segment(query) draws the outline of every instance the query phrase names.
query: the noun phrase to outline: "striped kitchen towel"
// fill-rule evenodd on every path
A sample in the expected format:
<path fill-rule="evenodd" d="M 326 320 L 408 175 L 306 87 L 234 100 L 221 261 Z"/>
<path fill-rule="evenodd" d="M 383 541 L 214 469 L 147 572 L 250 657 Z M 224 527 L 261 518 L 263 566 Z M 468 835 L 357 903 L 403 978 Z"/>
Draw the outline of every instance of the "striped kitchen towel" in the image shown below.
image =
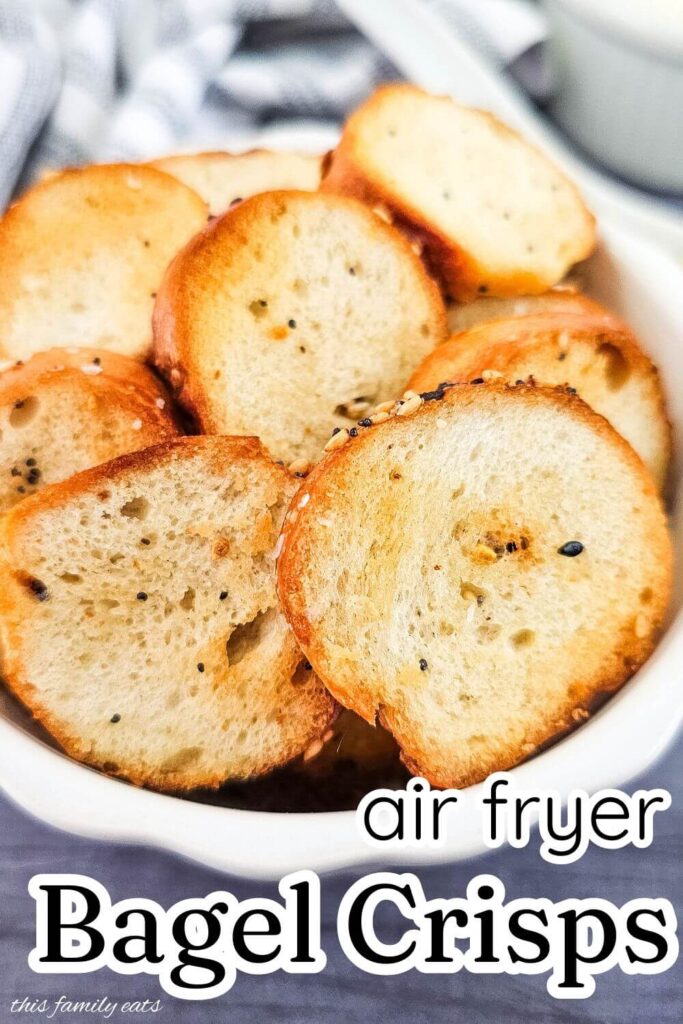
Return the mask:
<path fill-rule="evenodd" d="M 18 190 L 50 168 L 96 161 L 145 159 L 194 145 L 228 148 L 231 140 L 260 127 L 291 119 L 334 125 L 380 81 L 397 76 L 390 64 L 346 19 L 334 0 L 0 0 L 0 210 Z M 501 63 L 511 63 L 510 33 L 506 30 L 496 42 L 495 29 L 501 18 L 478 16 L 489 5 L 522 4 L 525 0 L 435 0 L 464 31 L 478 32 L 484 46 L 497 45 Z"/>

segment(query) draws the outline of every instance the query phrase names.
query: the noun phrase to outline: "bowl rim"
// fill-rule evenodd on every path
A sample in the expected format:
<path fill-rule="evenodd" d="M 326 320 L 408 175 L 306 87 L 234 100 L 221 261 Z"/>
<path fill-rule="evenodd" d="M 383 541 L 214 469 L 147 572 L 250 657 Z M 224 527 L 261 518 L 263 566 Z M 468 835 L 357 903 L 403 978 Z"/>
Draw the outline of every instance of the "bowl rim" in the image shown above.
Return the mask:
<path fill-rule="evenodd" d="M 0 786 L 10 799 L 37 817 L 63 830 L 87 837 L 162 848 L 212 867 L 247 879 L 274 880 L 291 871 L 307 868 L 322 872 L 388 863 L 415 866 L 465 860 L 485 851 L 479 812 L 484 783 L 462 791 L 458 808 L 458 830 L 442 846 L 417 848 L 387 843 L 383 849 L 369 845 L 355 825 L 355 811 L 292 813 L 233 809 L 142 789 L 106 776 L 75 761 L 30 734 L 16 723 L 0 716 Z M 675 616 L 648 662 L 585 724 L 542 753 L 511 770 L 510 775 L 516 787 L 552 789 L 564 794 L 575 787 L 591 792 L 623 784 L 649 767 L 668 747 L 683 720 L 683 689 L 672 686 L 675 666 L 683 664 L 683 608 Z M 658 248 L 602 220 L 600 232 L 608 248 L 643 269 L 651 302 L 670 311 L 674 322 L 683 324 L 683 268 Z M 647 714 L 642 708 L 646 687 Z"/>
<path fill-rule="evenodd" d="M 663 61 L 680 71 L 680 60 L 683 53 L 683 23 L 668 19 L 661 21 L 649 17 L 646 9 L 634 11 L 628 4 L 622 4 L 618 7 L 608 6 L 588 0 L 543 0 L 548 9 L 554 7 L 562 10 L 573 19 L 600 36 L 602 40 L 612 45 L 625 47 L 643 56 L 648 56 L 659 62 Z"/>

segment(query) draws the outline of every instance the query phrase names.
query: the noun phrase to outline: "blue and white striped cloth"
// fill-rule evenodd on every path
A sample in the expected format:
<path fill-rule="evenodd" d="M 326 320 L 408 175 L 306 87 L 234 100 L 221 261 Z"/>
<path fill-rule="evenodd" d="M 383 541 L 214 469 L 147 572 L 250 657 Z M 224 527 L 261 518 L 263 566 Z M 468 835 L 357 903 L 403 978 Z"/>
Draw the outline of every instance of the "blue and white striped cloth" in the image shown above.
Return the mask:
<path fill-rule="evenodd" d="M 344 19 L 334 0 L 0 0 L 0 210 L 18 190 L 46 169 L 98 160 L 140 160 L 193 145 L 228 147 L 231 139 L 263 125 L 287 119 L 336 123 L 380 81 L 397 76 L 385 58 Z M 523 5 L 525 0 L 428 0 L 507 64 L 519 54 L 511 51 L 511 32 L 495 35 L 496 5 Z M 529 43 L 527 33 L 512 50 L 521 52 Z"/>

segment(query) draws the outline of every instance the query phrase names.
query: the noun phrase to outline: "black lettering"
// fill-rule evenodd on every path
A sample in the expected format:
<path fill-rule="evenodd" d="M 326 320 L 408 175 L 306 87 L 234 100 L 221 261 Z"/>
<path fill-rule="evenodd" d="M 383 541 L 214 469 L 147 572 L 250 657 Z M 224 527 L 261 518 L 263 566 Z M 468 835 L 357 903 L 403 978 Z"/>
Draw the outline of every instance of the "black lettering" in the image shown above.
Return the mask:
<path fill-rule="evenodd" d="M 536 803 L 540 804 L 540 798 L 537 796 L 532 796 L 525 799 L 517 797 L 515 803 L 515 837 L 517 840 L 521 840 L 522 834 L 522 821 L 523 813 L 526 807 Z"/>
<path fill-rule="evenodd" d="M 557 916 L 564 921 L 564 979 L 557 987 L 562 988 L 584 988 L 583 983 L 578 982 L 577 969 L 578 963 L 593 964 L 602 962 L 613 952 L 617 939 L 617 931 L 615 923 L 607 912 L 597 909 L 589 909 L 578 913 L 573 910 L 565 911 Z M 584 918 L 593 918 L 602 928 L 603 939 L 599 950 L 593 955 L 582 955 L 577 948 L 577 923 Z"/>
<path fill-rule="evenodd" d="M 665 804 L 665 799 L 661 796 L 656 795 L 648 800 L 642 799 L 641 798 L 639 812 L 639 837 L 642 842 L 645 838 L 645 823 L 646 813 L 649 807 L 658 803 Z"/>
<path fill-rule="evenodd" d="M 373 799 L 366 806 L 364 812 L 364 826 L 369 835 L 374 839 L 380 841 L 388 841 L 395 838 L 402 840 L 404 837 L 404 819 L 403 798 L 399 796 L 395 798 L 387 796 L 381 796 Z M 381 804 L 387 804 L 395 810 L 396 814 L 396 825 L 393 831 L 387 834 L 381 834 L 375 831 L 371 823 L 371 815 L 375 808 Z"/>
<path fill-rule="evenodd" d="M 150 910 L 142 908 L 137 909 L 131 908 L 120 913 L 117 917 L 115 923 L 118 928 L 125 928 L 133 914 L 137 914 L 141 916 L 143 923 L 142 934 L 124 936 L 115 942 L 113 948 L 113 955 L 121 963 L 131 964 L 146 961 L 150 963 L 160 963 L 164 959 L 158 952 L 158 945 L 157 924 L 155 916 Z M 127 950 L 128 943 L 139 941 L 143 944 L 142 952 L 138 955 L 129 954 Z"/>
<path fill-rule="evenodd" d="M 416 905 L 412 891 L 409 885 L 401 886 L 388 883 L 376 883 L 358 893 L 351 906 L 348 917 L 348 933 L 355 949 L 363 958 L 374 964 L 392 964 L 399 963 L 409 958 L 417 947 L 414 939 L 402 951 L 395 954 L 384 954 L 374 949 L 369 944 L 363 932 L 363 913 L 368 900 L 378 891 L 387 890 L 399 893 L 405 900 L 411 909 L 415 909 Z"/>
<path fill-rule="evenodd" d="M 628 820 L 629 814 L 628 808 L 622 800 L 616 797 L 605 797 L 595 802 L 592 809 L 591 816 L 591 824 L 593 832 L 600 838 L 607 841 L 617 841 L 623 838 L 627 835 L 628 830 L 624 828 L 617 834 L 603 832 L 600 827 L 600 821 L 610 821 L 608 820 L 621 821 Z M 616 804 L 618 810 L 612 813 L 602 810 L 603 805 L 610 803 Z"/>
<path fill-rule="evenodd" d="M 453 963 L 455 958 L 445 956 L 444 947 L 444 926 L 448 920 L 453 919 L 458 927 L 465 928 L 468 922 L 468 916 L 465 910 L 455 908 L 445 912 L 440 909 L 427 913 L 423 916 L 430 921 L 430 955 L 424 961 L 430 963 Z"/>
<path fill-rule="evenodd" d="M 263 964 L 274 961 L 281 951 L 281 943 L 276 944 L 268 953 L 258 953 L 251 949 L 245 940 L 250 937 L 270 937 L 279 936 L 282 930 L 279 918 L 273 911 L 264 909 L 250 909 L 241 914 L 235 922 L 233 930 L 233 945 L 236 953 L 244 961 L 255 964 Z M 250 919 L 255 916 L 261 916 L 265 922 L 265 929 L 248 929 Z"/>
<path fill-rule="evenodd" d="M 508 779 L 499 779 L 494 780 L 489 789 L 489 795 L 483 798 L 482 803 L 486 805 L 490 805 L 490 823 L 489 834 L 492 841 L 496 841 L 497 837 L 497 807 L 508 803 L 507 796 L 498 796 L 498 786 L 508 786 Z"/>
<path fill-rule="evenodd" d="M 574 827 L 570 832 L 570 809 L 568 804 L 566 812 L 567 827 L 563 834 L 561 830 L 562 824 L 562 807 L 549 797 L 546 825 L 547 833 L 553 840 L 562 841 L 566 839 L 573 839 L 573 845 L 567 848 L 561 849 L 557 848 L 548 850 L 556 857 L 571 856 L 581 846 L 582 834 L 582 819 L 578 804 L 575 801 L 574 808 L 575 816 Z M 555 826 L 554 815 L 556 811 L 559 819 L 557 830 Z"/>
<path fill-rule="evenodd" d="M 439 799 L 434 803 L 433 810 L 433 837 L 436 841 L 440 838 L 440 817 L 441 811 L 447 804 L 457 804 L 458 800 L 457 796 L 450 796 Z"/>
<path fill-rule="evenodd" d="M 215 915 L 219 913 L 227 914 L 228 910 L 226 903 L 219 903 L 209 910 L 189 910 L 182 913 L 173 922 L 172 935 L 176 943 L 181 947 L 178 956 L 179 963 L 171 971 L 170 978 L 174 985 L 188 989 L 201 989 L 210 988 L 221 983 L 226 973 L 223 965 L 220 961 L 194 956 L 195 952 L 203 951 L 216 944 L 220 937 L 221 931 L 220 923 Z M 187 933 L 187 922 L 193 917 L 202 919 L 206 925 L 207 936 L 203 942 L 190 943 Z M 184 966 L 199 967 L 211 972 L 211 980 L 206 982 L 188 983 L 183 978 L 182 974 Z"/>
<path fill-rule="evenodd" d="M 297 894 L 296 907 L 296 954 L 292 959 L 292 963 L 313 963 L 315 958 L 311 955 L 310 948 L 311 937 L 310 932 L 310 883 L 306 881 L 301 881 L 289 887 Z"/>
<path fill-rule="evenodd" d="M 94 892 L 85 886 L 73 885 L 64 886 L 55 884 L 39 886 L 47 895 L 47 948 L 46 955 L 40 958 L 41 962 L 58 963 L 85 963 L 97 959 L 103 952 L 105 945 L 102 934 L 92 925 L 99 915 L 101 907 L 99 899 Z M 61 918 L 62 893 L 71 892 L 81 895 L 86 900 L 86 911 L 81 921 L 63 924 Z M 81 931 L 90 939 L 90 948 L 82 954 L 67 957 L 62 954 L 61 943 L 62 930 L 76 929 Z"/>
<path fill-rule="evenodd" d="M 630 963 L 644 963 L 649 964 L 658 963 L 664 960 L 669 950 L 667 939 L 656 931 L 642 927 L 637 920 L 642 915 L 647 915 L 655 918 L 664 929 L 666 922 L 663 910 L 654 910 L 642 908 L 633 912 L 627 917 L 627 930 L 634 939 L 646 942 L 653 946 L 656 951 L 655 956 L 646 958 L 637 955 L 630 945 L 626 946 L 626 952 Z"/>
<path fill-rule="evenodd" d="M 508 946 L 508 953 L 512 963 L 518 963 L 535 964 L 543 962 L 550 954 L 550 943 L 545 933 L 527 927 L 521 924 L 521 918 L 527 914 L 537 918 L 544 927 L 548 928 L 548 919 L 545 911 L 531 908 L 525 908 L 514 912 L 510 915 L 508 926 L 510 934 L 513 938 L 528 942 L 536 946 L 538 953 L 532 957 L 522 956 L 512 945 Z"/>

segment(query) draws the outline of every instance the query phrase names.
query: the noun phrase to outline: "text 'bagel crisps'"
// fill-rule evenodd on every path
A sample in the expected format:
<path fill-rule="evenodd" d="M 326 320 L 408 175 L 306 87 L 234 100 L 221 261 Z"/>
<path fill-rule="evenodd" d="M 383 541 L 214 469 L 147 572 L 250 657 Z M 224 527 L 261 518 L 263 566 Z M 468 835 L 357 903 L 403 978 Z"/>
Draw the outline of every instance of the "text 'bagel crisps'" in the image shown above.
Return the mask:
<path fill-rule="evenodd" d="M 561 390 L 497 384 L 472 384 L 437 390 L 423 402 L 409 396 L 392 417 L 351 437 L 321 460 L 293 499 L 279 546 L 278 585 L 284 611 L 314 669 L 338 700 L 370 721 L 378 717 L 396 737 L 408 767 L 440 786 L 463 786 L 510 767 L 588 717 L 592 709 L 627 680 L 651 652 L 663 623 L 671 589 L 672 553 L 663 510 L 650 475 L 627 443 L 580 399 Z"/>

